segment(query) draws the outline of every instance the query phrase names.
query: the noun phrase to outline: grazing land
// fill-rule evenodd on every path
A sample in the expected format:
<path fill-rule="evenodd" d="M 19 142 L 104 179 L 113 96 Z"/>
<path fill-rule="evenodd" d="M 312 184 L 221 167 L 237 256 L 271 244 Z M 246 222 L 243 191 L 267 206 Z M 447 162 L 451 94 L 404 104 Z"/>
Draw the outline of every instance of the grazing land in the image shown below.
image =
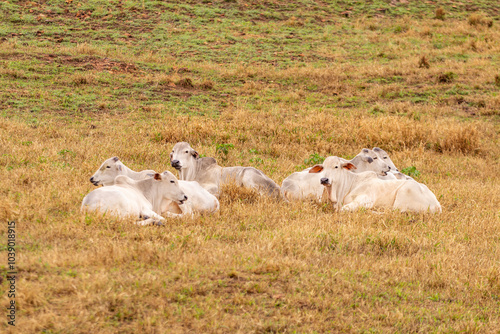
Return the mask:
<path fill-rule="evenodd" d="M 497 0 L 457 1 L 370 0 L 364 1 L 191 0 L 185 1 L 66 0 L 0 1 L 0 242 L 1 332 L 12 333 L 405 333 L 500 333 L 500 6 Z M 127 220 L 80 212 L 82 197 L 95 188 L 88 179 L 106 158 L 117 156 L 132 169 L 170 170 L 169 153 L 177 141 L 188 141 L 202 155 L 215 157 L 222 166 L 247 165 L 261 169 L 279 184 L 291 173 L 321 162 L 329 154 L 351 159 L 364 147 L 378 146 L 388 151 L 398 168 L 433 190 L 444 209 L 442 214 L 405 214 L 387 211 L 335 212 L 330 204 L 317 202 L 287 203 L 229 186 L 220 199 L 220 213 L 191 218 L 169 219 L 165 227 L 140 227 Z M 7 222 L 16 221 L 16 327 L 8 326 Z"/>

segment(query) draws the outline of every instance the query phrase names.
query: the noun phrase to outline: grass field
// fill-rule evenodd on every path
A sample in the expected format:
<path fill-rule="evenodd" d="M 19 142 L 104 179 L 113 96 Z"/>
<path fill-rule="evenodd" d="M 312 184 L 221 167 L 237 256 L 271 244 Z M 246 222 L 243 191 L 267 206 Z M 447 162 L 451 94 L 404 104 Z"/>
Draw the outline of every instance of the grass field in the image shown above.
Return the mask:
<path fill-rule="evenodd" d="M 428 1 L 398 0 L 337 1 L 217 0 L 160 1 L 48 0 L 36 1 L 0 1 L 0 254 L 1 317 L 0 332 L 13 333 L 467 333 L 500 333 L 500 5 L 494 0 Z M 187 141 L 202 155 L 215 157 L 222 166 L 247 165 L 261 169 L 279 184 L 291 173 L 318 163 L 331 154 L 351 159 L 364 147 L 378 146 L 388 151 L 396 165 L 433 190 L 444 209 L 440 215 L 363 211 L 339 214 L 329 204 L 313 202 L 286 203 L 231 187 L 220 197 L 220 213 L 193 218 L 169 219 L 165 227 L 138 227 L 130 221 L 79 212 L 82 198 L 95 187 L 88 180 L 106 158 L 117 156 L 132 169 L 170 170 L 169 153 L 177 141 Z M 8 289 L 7 222 L 16 221 L 16 327 L 7 325 Z"/>

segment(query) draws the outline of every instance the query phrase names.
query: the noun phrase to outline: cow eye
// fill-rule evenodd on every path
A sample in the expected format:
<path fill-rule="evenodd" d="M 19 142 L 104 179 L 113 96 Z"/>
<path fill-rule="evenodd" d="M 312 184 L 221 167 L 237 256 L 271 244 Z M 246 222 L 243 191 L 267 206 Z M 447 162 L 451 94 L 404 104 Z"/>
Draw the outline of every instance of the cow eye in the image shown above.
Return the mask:
<path fill-rule="evenodd" d="M 112 168 L 109 166 L 105 167 L 108 168 Z"/>
<path fill-rule="evenodd" d="M 372 158 L 375 160 L 378 158 L 376 157 Z"/>
<path fill-rule="evenodd" d="M 187 151 L 185 151 L 185 153 L 190 153 Z"/>
<path fill-rule="evenodd" d="M 387 159 L 387 157 L 384 157 L 384 159 Z"/>
<path fill-rule="evenodd" d="M 170 183 L 175 183 L 175 181 L 173 180 L 171 180 Z"/>
<path fill-rule="evenodd" d="M 338 168 L 338 166 L 335 166 L 335 168 Z"/>

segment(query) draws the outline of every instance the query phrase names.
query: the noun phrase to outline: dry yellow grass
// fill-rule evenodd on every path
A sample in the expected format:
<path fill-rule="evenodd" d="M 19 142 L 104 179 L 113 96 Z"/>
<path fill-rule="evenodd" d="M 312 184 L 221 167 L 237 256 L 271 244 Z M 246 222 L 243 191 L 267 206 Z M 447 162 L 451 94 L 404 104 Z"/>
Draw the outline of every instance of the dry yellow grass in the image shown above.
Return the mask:
<path fill-rule="evenodd" d="M 499 258 L 499 220 L 498 143 L 490 140 L 495 133 L 491 125 L 449 121 L 445 124 L 388 117 L 339 119 L 323 113 L 294 116 L 285 112 L 260 116 L 241 110 L 215 120 L 197 117 L 152 116 L 145 125 L 138 113 L 121 117 L 101 117 L 84 126 L 80 124 L 65 124 L 64 128 L 48 120 L 36 128 L 15 120 L 1 119 L 2 165 L 15 167 L 9 171 L 2 169 L 2 190 L 5 197 L 0 212 L 2 221 L 18 220 L 19 312 L 17 325 L 29 332 L 131 332 L 140 330 L 148 332 L 288 332 L 297 329 L 324 331 L 359 331 L 367 324 L 385 331 L 397 328 L 404 332 L 446 329 L 483 332 L 498 328 Z M 249 164 L 250 149 L 256 149 L 266 159 L 258 166 L 279 182 L 312 153 L 354 155 L 362 146 L 381 145 L 393 151 L 393 160 L 401 167 L 415 165 L 421 173 L 419 180 L 425 182 L 436 194 L 443 206 L 443 214 L 437 215 L 361 212 L 350 214 L 336 214 L 329 205 L 314 203 L 285 203 L 231 189 L 221 197 L 221 211 L 215 215 L 171 220 L 165 228 L 140 228 L 128 222 L 95 215 L 84 216 L 78 211 L 82 197 L 94 187 L 87 180 L 103 159 L 116 154 L 133 169 L 153 168 L 159 171 L 168 169 L 168 153 L 177 140 L 189 140 L 200 153 L 215 155 L 214 142 L 235 144 L 224 163 L 228 165 Z M 166 141 L 155 142 L 151 135 L 158 130 Z"/>
<path fill-rule="evenodd" d="M 344 24 L 363 31 L 361 42 L 378 44 L 353 62 L 348 37 L 333 48 L 322 44 L 313 49 L 315 56 L 332 60 L 319 66 L 305 49 L 305 64 L 280 67 L 266 62 L 224 64 L 162 54 L 147 50 L 137 55 L 125 46 L 104 47 L 81 41 L 73 46 L 25 45 L 14 37 L 0 44 L 0 77 L 8 83 L 2 91 L 0 126 L 0 244 L 5 245 L 7 221 L 17 221 L 17 308 L 16 329 L 0 322 L 0 331 L 10 333 L 369 333 L 442 333 L 498 333 L 500 329 L 500 167 L 499 122 L 500 98 L 490 91 L 498 88 L 499 27 L 483 16 L 455 20 L 447 7 L 445 20 L 369 17 L 326 25 L 319 38 L 328 38 Z M 217 214 L 169 220 L 165 227 L 140 227 L 127 220 L 79 212 L 81 201 L 94 188 L 88 179 L 105 159 L 116 155 L 131 169 L 173 170 L 169 165 L 169 153 L 177 141 L 188 141 L 200 154 L 216 157 L 221 165 L 254 165 L 279 183 L 294 171 L 311 164 L 311 157 L 334 155 L 353 157 L 364 147 L 378 146 L 387 150 L 399 168 L 414 166 L 421 174 L 414 177 L 434 191 L 443 208 L 443 214 L 403 214 L 392 211 L 336 213 L 328 203 L 308 202 L 287 203 L 229 186 L 220 199 L 221 209 Z M 269 30 L 308 28 L 309 19 L 297 15 L 265 27 Z M 188 110 L 173 107 L 188 105 L 190 96 L 211 94 Z M 46 85 L 31 91 L 25 79 L 44 81 Z M 448 44 L 438 39 L 454 34 L 468 36 Z M 438 82 L 438 75 L 452 71 L 452 82 Z M 61 68 L 43 59 L 56 52 Z M 0 298 L 0 306 L 4 311 L 10 300 L 5 293 Z M 212 101 L 221 102 L 215 113 L 206 110 Z M 95 66 L 88 70 L 74 69 L 85 61 Z M 226 154 L 216 147 L 231 143 Z M 2 279 L 7 271 L 4 260 L 0 265 Z M 423 54 L 430 66 L 418 66 Z M 17 100 L 29 102 L 12 110 Z M 28 64 L 22 69 L 14 66 L 18 61 Z M 105 57 L 113 66 L 102 67 Z M 92 102 L 77 99 L 82 94 Z M 63 62 L 79 60 L 78 65 Z M 5 279 L 0 284 L 6 290 Z"/>

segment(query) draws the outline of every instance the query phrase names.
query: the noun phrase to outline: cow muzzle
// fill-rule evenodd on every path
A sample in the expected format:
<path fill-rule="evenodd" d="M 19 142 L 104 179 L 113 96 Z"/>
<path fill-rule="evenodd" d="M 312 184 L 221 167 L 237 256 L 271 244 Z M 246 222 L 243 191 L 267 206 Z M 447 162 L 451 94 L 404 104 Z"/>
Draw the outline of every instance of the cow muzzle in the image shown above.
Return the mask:
<path fill-rule="evenodd" d="M 93 176 L 92 178 L 91 176 L 90 181 L 94 186 L 98 186 L 99 185 L 99 181 L 96 181 Z"/>
<path fill-rule="evenodd" d="M 321 178 L 320 181 L 321 184 L 324 185 L 330 185 L 329 179 L 327 178 Z"/>
<path fill-rule="evenodd" d="M 172 160 L 171 162 L 171 166 L 176 169 L 179 170 L 180 170 L 182 166 L 179 160 Z"/>
<path fill-rule="evenodd" d="M 179 201 L 180 206 L 181 205 L 184 204 L 185 200 L 186 202 L 188 198 L 185 194 L 184 197 L 184 198 L 180 200 Z"/>

